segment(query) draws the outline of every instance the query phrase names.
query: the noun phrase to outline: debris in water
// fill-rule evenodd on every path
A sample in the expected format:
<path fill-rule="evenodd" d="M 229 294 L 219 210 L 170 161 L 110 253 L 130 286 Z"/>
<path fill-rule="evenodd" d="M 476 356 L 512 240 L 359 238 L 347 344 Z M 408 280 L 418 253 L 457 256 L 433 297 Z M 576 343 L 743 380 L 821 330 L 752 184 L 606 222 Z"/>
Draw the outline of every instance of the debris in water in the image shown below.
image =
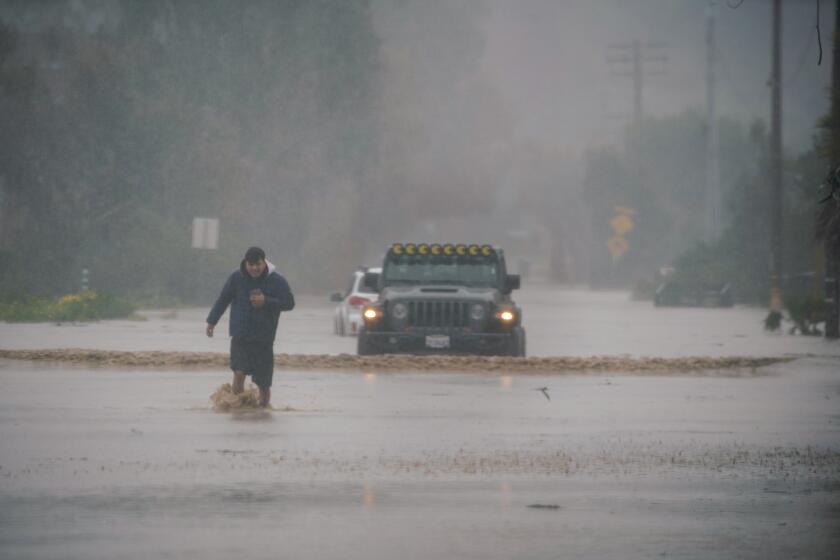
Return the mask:
<path fill-rule="evenodd" d="M 560 506 L 555 504 L 542 504 L 536 503 L 538 504 L 531 504 L 527 506 L 528 508 L 539 509 L 556 510 L 560 509 Z"/>
<path fill-rule="evenodd" d="M 541 391 L 547 400 L 549 401 L 551 400 L 549 395 L 548 392 L 548 387 L 541 387 L 534 390 Z"/>
<path fill-rule="evenodd" d="M 248 411 L 252 410 L 256 411 L 263 410 L 259 405 L 259 393 L 257 387 L 252 384 L 246 389 L 242 393 L 234 394 L 230 383 L 225 383 L 214 392 L 210 399 L 213 404 L 213 409 L 217 412 L 221 412 Z"/>

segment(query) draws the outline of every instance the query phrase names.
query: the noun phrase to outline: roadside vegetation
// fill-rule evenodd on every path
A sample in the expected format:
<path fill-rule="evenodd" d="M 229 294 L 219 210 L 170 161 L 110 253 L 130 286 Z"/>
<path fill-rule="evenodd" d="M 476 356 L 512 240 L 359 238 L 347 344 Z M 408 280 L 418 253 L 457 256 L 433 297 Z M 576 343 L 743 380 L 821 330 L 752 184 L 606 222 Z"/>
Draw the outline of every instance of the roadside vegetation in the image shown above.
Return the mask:
<path fill-rule="evenodd" d="M 629 129 L 626 150 L 605 149 L 588 152 L 585 180 L 585 199 L 594 223 L 608 224 L 616 206 L 636 209 L 634 230 L 628 235 L 629 251 L 619 259 L 613 261 L 605 248 L 593 262 L 591 284 L 596 285 L 634 285 L 637 298 L 652 298 L 661 267 L 673 268 L 674 279 L 691 281 L 706 285 L 730 282 L 739 303 L 765 304 L 769 295 L 770 231 L 770 211 L 766 182 L 769 153 L 769 137 L 765 124 L 759 120 L 748 126 L 726 118 L 721 118 L 721 178 L 723 194 L 722 222 L 726 226 L 714 242 L 698 242 L 703 236 L 704 187 L 703 159 L 696 156 L 703 150 L 704 120 L 701 114 L 689 111 L 681 115 L 646 119 L 637 130 Z M 792 279 L 815 270 L 821 244 L 817 239 L 815 222 L 822 196 L 818 189 L 825 177 L 828 166 L 823 145 L 819 140 L 804 153 L 785 155 L 785 195 L 783 221 L 785 275 Z M 607 238 L 613 234 L 609 228 L 600 228 L 595 245 L 606 247 Z M 791 295 L 797 295 L 802 286 L 797 286 Z"/>
<path fill-rule="evenodd" d="M 90 290 L 78 293 L 65 295 L 58 298 L 30 297 L 4 300 L 0 302 L 0 320 L 8 322 L 61 322 L 94 321 L 103 319 L 140 318 L 135 312 L 134 304 L 123 298 Z"/>
<path fill-rule="evenodd" d="M 232 3 L 156 0 L 148 2 L 117 0 L 104 3 L 9 3 L 0 22 L 0 113 L 6 133 L 0 143 L 3 174 L 0 186 L 0 299 L 25 294 L 57 297 L 80 286 L 84 269 L 89 271 L 91 288 L 126 297 L 147 293 L 188 302 L 206 301 L 219 291 L 215 279 L 222 278 L 256 240 L 270 249 L 273 261 L 303 263 L 288 273 L 293 285 L 316 282 L 329 287 L 360 263 L 346 222 L 358 219 L 344 190 L 373 183 L 367 175 L 380 119 L 374 87 L 378 82 L 377 44 L 367 3 L 302 2 Z M 191 249 L 191 223 L 196 216 L 220 217 L 219 248 L 213 251 Z M 55 313 L 55 301 L 27 300 L 24 304 L 4 302 L 4 316 L 39 317 Z M 335 235 L 324 223 L 347 228 Z M 72 312 L 84 316 L 91 311 L 87 305 Z M 314 253 L 324 255 L 317 259 L 301 258 Z"/>
<path fill-rule="evenodd" d="M 667 265 L 671 273 L 668 279 L 678 283 L 712 286 L 731 284 L 737 303 L 766 306 L 770 292 L 770 207 L 766 193 L 767 159 L 767 136 L 762 123 L 755 123 L 748 135 L 759 164 L 751 169 L 744 169 L 738 178 L 727 186 L 724 201 L 725 228 L 718 239 L 711 243 L 696 242 L 683 248 L 670 262 L 662 263 L 647 262 L 648 272 L 637 271 L 634 294 L 639 299 L 652 298 L 657 285 L 664 280 L 659 274 L 659 267 Z M 808 335 L 821 335 L 830 310 L 823 285 L 826 266 L 822 240 L 818 237 L 817 218 L 821 210 L 822 188 L 828 167 L 824 142 L 818 138 L 811 149 L 798 155 L 786 155 L 784 167 L 785 198 L 783 208 L 784 275 L 782 285 L 784 313 L 769 318 L 765 326 L 769 331 L 785 327 L 788 332 Z M 692 237 L 699 238 L 699 231 Z"/>

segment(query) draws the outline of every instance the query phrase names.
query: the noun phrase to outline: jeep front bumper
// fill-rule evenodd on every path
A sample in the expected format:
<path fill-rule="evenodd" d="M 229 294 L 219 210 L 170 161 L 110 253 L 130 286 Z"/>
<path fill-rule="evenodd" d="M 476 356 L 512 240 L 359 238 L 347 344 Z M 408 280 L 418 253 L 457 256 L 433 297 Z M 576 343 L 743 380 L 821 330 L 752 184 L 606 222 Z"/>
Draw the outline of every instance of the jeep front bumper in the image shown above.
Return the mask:
<path fill-rule="evenodd" d="M 500 333 L 479 333 L 455 331 L 427 330 L 413 330 L 397 332 L 364 331 L 364 335 L 372 348 L 384 353 L 412 353 L 416 354 L 427 353 L 460 354 L 493 354 L 506 351 L 512 336 L 510 332 Z"/>

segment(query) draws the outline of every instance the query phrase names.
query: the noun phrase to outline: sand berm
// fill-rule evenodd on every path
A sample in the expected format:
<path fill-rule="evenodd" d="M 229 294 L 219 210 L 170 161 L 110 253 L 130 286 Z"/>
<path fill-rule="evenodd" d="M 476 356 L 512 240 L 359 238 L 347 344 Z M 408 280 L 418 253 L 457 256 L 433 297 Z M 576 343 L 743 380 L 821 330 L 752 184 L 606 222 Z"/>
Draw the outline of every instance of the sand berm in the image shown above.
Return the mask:
<path fill-rule="evenodd" d="M 663 375 L 687 374 L 692 375 L 741 376 L 761 375 L 758 369 L 775 364 L 792 361 L 790 357 L 679 357 L 675 358 L 612 356 L 570 357 L 538 357 L 522 358 L 489 356 L 407 355 L 358 356 L 346 354 L 329 355 L 279 354 L 274 358 L 277 369 L 392 371 L 442 371 L 569 374 L 592 373 Z M 144 351 L 115 351 L 80 349 L 43 349 L 39 350 L 0 350 L 0 359 L 57 362 L 90 366 L 168 368 L 228 368 L 228 353 Z"/>

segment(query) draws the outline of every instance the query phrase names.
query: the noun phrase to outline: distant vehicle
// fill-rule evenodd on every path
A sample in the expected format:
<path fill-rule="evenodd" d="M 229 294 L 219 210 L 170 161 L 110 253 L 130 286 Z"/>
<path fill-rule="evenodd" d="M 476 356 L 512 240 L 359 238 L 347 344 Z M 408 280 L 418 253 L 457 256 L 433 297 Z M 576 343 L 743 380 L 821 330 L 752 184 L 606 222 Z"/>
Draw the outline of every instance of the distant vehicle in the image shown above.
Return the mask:
<path fill-rule="evenodd" d="M 380 292 L 378 300 L 365 306 L 363 310 L 364 323 L 358 335 L 357 350 L 359 355 L 390 353 L 413 353 L 478 354 L 526 356 L 526 336 L 520 307 L 511 299 L 511 292 L 520 287 L 520 276 L 507 274 L 503 250 L 487 245 L 395 243 L 387 252 L 380 275 L 365 274 L 365 285 Z"/>
<path fill-rule="evenodd" d="M 334 333 L 341 336 L 350 335 L 357 335 L 362 324 L 362 309 L 364 305 L 375 302 L 379 296 L 375 288 L 369 288 L 364 285 L 365 274 L 377 275 L 381 273 L 381 268 L 360 268 L 353 273 L 346 293 L 337 292 L 331 295 L 331 301 L 338 303 L 334 313 Z"/>
<path fill-rule="evenodd" d="M 661 306 L 721 307 L 731 307 L 735 304 L 731 283 L 704 283 L 678 279 L 669 279 L 659 284 L 654 295 L 654 306 Z"/>

